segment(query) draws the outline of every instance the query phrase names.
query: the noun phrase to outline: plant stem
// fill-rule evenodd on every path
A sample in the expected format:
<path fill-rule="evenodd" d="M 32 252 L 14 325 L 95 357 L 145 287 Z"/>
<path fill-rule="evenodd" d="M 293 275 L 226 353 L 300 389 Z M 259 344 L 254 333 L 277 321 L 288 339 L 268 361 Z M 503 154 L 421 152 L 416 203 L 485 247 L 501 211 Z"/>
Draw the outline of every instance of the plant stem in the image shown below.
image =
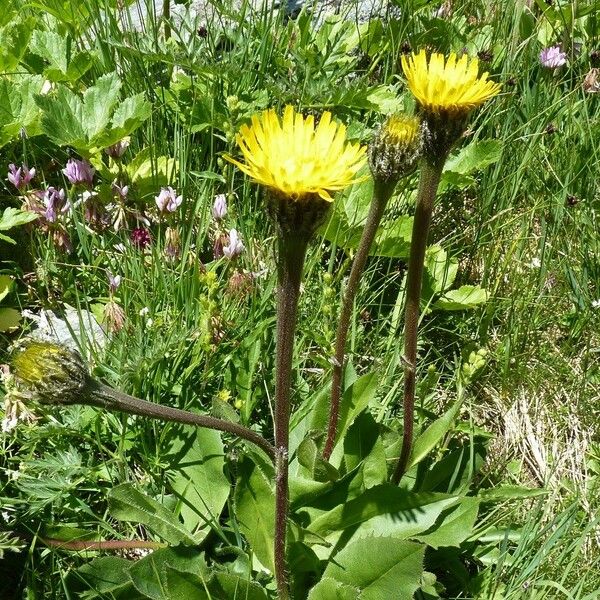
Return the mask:
<path fill-rule="evenodd" d="M 392 477 L 392 482 L 398 484 L 408 465 L 412 447 L 413 432 L 416 370 L 417 339 L 424 260 L 430 223 L 434 202 L 446 155 L 434 158 L 430 157 L 425 158 L 422 163 L 419 187 L 416 203 L 406 284 L 405 326 L 404 333 L 404 357 L 403 432 L 402 447 L 399 460 Z"/>
<path fill-rule="evenodd" d="M 360 280 L 374 239 L 388 201 L 392 194 L 395 183 L 384 183 L 375 179 L 374 184 L 373 196 L 368 215 L 351 269 L 342 304 L 336 335 L 332 382 L 330 409 L 327 436 L 323 452 L 323 459 L 329 460 L 335 444 L 339 417 L 345 357 L 345 348 L 355 299 L 358 289 Z"/>
<path fill-rule="evenodd" d="M 288 578 L 286 552 L 286 535 L 289 499 L 288 480 L 288 464 L 291 379 L 295 330 L 301 277 L 308 241 L 308 237 L 301 233 L 287 232 L 279 237 L 278 260 L 277 325 L 275 402 L 276 494 L 274 550 L 275 574 L 279 600 L 288 600 L 290 596 Z"/>
<path fill-rule="evenodd" d="M 95 380 L 91 380 L 91 389 L 89 394 L 81 400 L 81 404 L 87 404 L 105 409 L 118 411 L 141 416 L 209 428 L 233 434 L 254 444 L 263 450 L 275 462 L 275 447 L 259 434 L 250 429 L 236 423 L 206 415 L 201 415 L 175 408 L 165 406 L 134 397 L 114 389 Z"/>

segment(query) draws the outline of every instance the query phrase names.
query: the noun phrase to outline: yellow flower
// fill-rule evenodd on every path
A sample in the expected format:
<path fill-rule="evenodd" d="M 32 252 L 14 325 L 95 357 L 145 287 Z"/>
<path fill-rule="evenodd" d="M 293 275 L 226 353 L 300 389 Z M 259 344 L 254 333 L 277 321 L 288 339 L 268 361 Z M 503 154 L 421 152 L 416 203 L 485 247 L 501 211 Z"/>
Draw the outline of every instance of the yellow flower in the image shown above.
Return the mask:
<path fill-rule="evenodd" d="M 282 122 L 272 108 L 252 117 L 252 124 L 242 126 L 236 138 L 245 160 L 245 165 L 226 155 L 225 159 L 235 164 L 246 174 L 258 183 L 295 200 L 314 194 L 329 202 L 333 201 L 330 194 L 360 180 L 355 175 L 365 162 L 366 147 L 346 142 L 346 126 L 331 121 L 331 112 L 324 112 L 316 128 L 313 116 L 304 117 L 288 105 L 284 111 Z"/>
<path fill-rule="evenodd" d="M 408 57 L 402 56 L 402 66 L 407 79 L 409 88 L 420 104 L 426 111 L 434 113 L 464 114 L 480 105 L 498 93 L 501 86 L 493 81 L 488 80 L 488 73 L 479 76 L 477 57 L 470 60 L 464 54 L 458 61 L 455 53 L 451 53 L 446 62 L 443 54 L 433 53 L 427 63 L 426 51 L 422 50 L 418 53 Z"/>

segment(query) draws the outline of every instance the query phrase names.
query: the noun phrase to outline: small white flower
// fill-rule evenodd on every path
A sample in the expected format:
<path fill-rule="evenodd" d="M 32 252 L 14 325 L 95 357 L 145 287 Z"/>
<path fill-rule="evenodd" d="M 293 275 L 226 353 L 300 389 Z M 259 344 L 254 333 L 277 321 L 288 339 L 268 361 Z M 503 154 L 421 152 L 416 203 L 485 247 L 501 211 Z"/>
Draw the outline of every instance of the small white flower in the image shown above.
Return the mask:
<path fill-rule="evenodd" d="M 599 299 L 592 301 L 591 305 L 592 307 L 592 308 L 596 309 L 600 308 L 600 299 Z"/>
<path fill-rule="evenodd" d="M 18 420 L 16 416 L 6 417 L 2 420 L 1 426 L 2 433 L 8 433 L 14 429 L 18 425 Z"/>
<path fill-rule="evenodd" d="M 149 314 L 149 307 L 146 306 L 139 310 L 139 316 L 145 316 Z"/>
<path fill-rule="evenodd" d="M 531 261 L 530 266 L 532 268 L 540 268 L 541 266 L 541 261 L 538 257 L 534 257 Z"/>
<path fill-rule="evenodd" d="M 150 329 L 152 326 L 154 322 L 152 318 L 148 318 L 145 323 L 146 329 Z"/>

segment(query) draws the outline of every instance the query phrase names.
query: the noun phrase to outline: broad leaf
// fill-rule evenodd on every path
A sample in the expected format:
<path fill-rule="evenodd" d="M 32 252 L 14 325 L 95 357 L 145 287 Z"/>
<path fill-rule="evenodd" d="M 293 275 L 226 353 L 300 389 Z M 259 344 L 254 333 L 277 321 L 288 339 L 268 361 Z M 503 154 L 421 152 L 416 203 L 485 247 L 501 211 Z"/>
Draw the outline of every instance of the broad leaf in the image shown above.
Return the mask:
<path fill-rule="evenodd" d="M 168 448 L 165 453 L 164 460 L 169 466 L 166 470 L 170 485 L 181 501 L 180 515 L 187 530 L 195 533 L 197 529 L 202 529 L 207 533 L 209 524 L 217 522 L 229 495 L 231 485 L 224 473 L 224 449 L 220 433 L 214 430 L 203 428 L 183 428 L 173 427 L 168 437 Z"/>
<path fill-rule="evenodd" d="M 18 310 L 11 308 L 0 308 L 0 332 L 5 332 L 18 327 L 21 321 L 21 314 Z"/>
<path fill-rule="evenodd" d="M 308 600 L 358 600 L 360 595 L 360 588 L 344 584 L 332 578 L 325 577 L 314 587 L 311 590 L 308 596 Z"/>
<path fill-rule="evenodd" d="M 134 563 L 122 558 L 108 556 L 95 559 L 69 574 L 67 578 L 67 585 L 74 597 L 83 597 L 91 599 L 99 599 L 110 598 L 116 600 L 139 600 L 147 598 L 136 591 L 129 576 L 129 569 Z"/>
<path fill-rule="evenodd" d="M 15 139 L 24 131 L 29 137 L 36 135 L 40 132 L 39 121 L 40 112 L 35 101 L 35 95 L 41 91 L 43 84 L 43 78 L 39 76 L 24 75 L 10 79 L 4 78 L 0 79 L 0 147 Z"/>
<path fill-rule="evenodd" d="M 345 585 L 360 589 L 360 600 L 380 600 L 387 598 L 398 600 L 412 600 L 415 592 L 419 587 L 423 570 L 424 545 L 406 541 L 401 541 L 392 537 L 370 537 L 352 542 L 342 549 L 328 565 L 324 573 L 324 578 L 331 578 Z"/>
<path fill-rule="evenodd" d="M 2 274 L 0 277 L 0 301 L 4 299 L 8 294 L 11 290 L 13 285 L 13 279 L 8 275 Z"/>
<path fill-rule="evenodd" d="M 209 595 L 211 600 L 267 600 L 267 594 L 263 587 L 257 584 L 232 573 L 220 573 L 216 572 L 213 576 L 208 586 Z M 178 598 L 183 598 L 183 596 L 178 596 Z"/>
<path fill-rule="evenodd" d="M 139 491 L 129 483 L 123 483 L 112 489 L 108 495 L 108 505 L 110 513 L 117 519 L 128 522 L 141 523 L 154 533 L 170 544 L 194 544 L 198 542 L 179 520 L 166 508 L 160 503 Z"/>
<path fill-rule="evenodd" d="M 210 577 L 210 573 L 201 554 L 196 549 L 179 547 L 165 549 L 156 551 L 134 564 L 129 571 L 129 576 L 136 589 L 146 597 L 152 600 L 168 600 L 190 598 L 201 600 L 209 600 L 210 596 L 206 590 L 206 585 Z"/>
<path fill-rule="evenodd" d="M 442 310 L 450 311 L 470 309 L 485 303 L 488 299 L 488 292 L 484 289 L 478 286 L 468 285 L 464 285 L 457 289 L 446 292 L 443 297 L 440 298 L 435 302 L 434 307 Z"/>
<path fill-rule="evenodd" d="M 253 551 L 260 562 L 270 571 L 274 573 L 274 557 L 273 550 L 275 521 L 274 492 L 270 481 L 260 468 L 246 456 L 239 466 L 239 476 L 235 492 L 236 515 L 241 531 L 249 542 Z"/>
<path fill-rule="evenodd" d="M 474 184 L 475 180 L 471 174 L 488 166 L 498 161 L 502 155 L 503 145 L 499 140 L 488 139 L 474 142 L 461 149 L 459 153 L 452 156 L 446 162 L 440 185 L 440 192 L 452 185 L 461 188 L 467 187 Z"/>

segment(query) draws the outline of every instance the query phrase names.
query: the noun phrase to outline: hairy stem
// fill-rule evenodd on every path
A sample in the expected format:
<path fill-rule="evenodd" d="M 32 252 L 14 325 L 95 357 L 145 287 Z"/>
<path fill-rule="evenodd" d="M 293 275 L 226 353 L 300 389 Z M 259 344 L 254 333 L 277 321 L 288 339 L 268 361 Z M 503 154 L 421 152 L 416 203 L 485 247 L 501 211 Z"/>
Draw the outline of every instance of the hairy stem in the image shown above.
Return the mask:
<path fill-rule="evenodd" d="M 359 287 L 359 283 L 374 239 L 388 201 L 392 194 L 396 183 L 382 183 L 375 178 L 373 196 L 366 222 L 356 254 L 354 258 L 344 296 L 336 333 L 335 350 L 333 369 L 331 397 L 327 436 L 323 452 L 323 459 L 329 460 L 335 444 L 339 418 L 345 357 L 345 349 L 355 298 Z"/>
<path fill-rule="evenodd" d="M 82 551 L 88 550 L 93 551 L 130 550 L 131 549 L 148 549 L 155 550 L 168 547 L 167 544 L 156 542 L 140 540 L 101 540 L 97 541 L 91 540 L 62 540 L 50 538 L 39 538 L 40 541 L 47 546 L 63 550 Z"/>
<path fill-rule="evenodd" d="M 275 421 L 276 473 L 276 491 L 274 555 L 276 580 L 279 600 L 288 600 L 290 596 L 287 567 L 286 550 L 286 536 L 289 498 L 288 481 L 290 401 L 294 339 L 301 278 L 308 240 L 303 234 L 287 233 L 279 237 L 278 266 L 277 333 L 276 354 Z"/>
<path fill-rule="evenodd" d="M 161 405 L 131 396 L 107 386 L 95 380 L 91 380 L 91 392 L 81 400 L 81 404 L 87 404 L 102 408 L 166 421 L 170 421 L 218 430 L 235 435 L 254 444 L 263 450 L 275 462 L 275 447 L 259 434 L 250 429 L 236 423 L 206 415 L 200 415 L 179 409 Z"/>
<path fill-rule="evenodd" d="M 414 218 L 406 286 L 405 326 L 404 333 L 404 383 L 403 406 L 403 436 L 400 457 L 392 477 L 392 482 L 398 484 L 407 467 L 412 449 L 414 418 L 417 340 L 424 261 L 430 222 L 436 194 L 446 156 L 437 158 L 427 158 L 423 160 Z"/>

